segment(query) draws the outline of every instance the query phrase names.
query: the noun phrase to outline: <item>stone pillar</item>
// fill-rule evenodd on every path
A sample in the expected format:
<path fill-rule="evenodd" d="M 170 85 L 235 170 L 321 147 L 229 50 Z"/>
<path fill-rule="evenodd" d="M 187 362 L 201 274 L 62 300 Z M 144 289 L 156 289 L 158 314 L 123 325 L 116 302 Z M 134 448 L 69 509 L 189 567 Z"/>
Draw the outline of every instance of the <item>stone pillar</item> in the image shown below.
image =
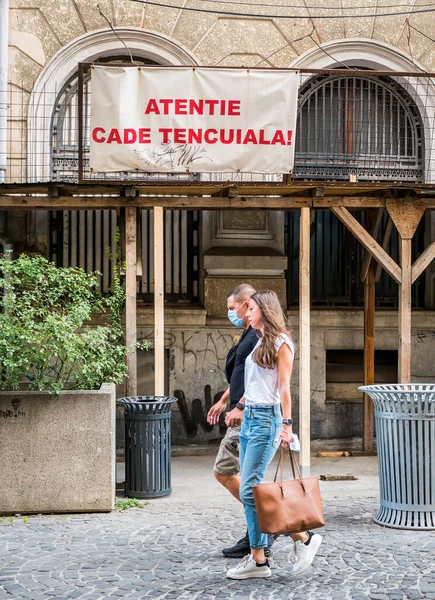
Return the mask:
<path fill-rule="evenodd" d="M 204 282 L 204 305 L 209 316 L 224 316 L 226 312 L 226 297 L 229 290 L 242 282 L 249 283 L 259 290 L 271 289 L 277 293 L 285 310 L 286 306 L 286 294 L 285 271 L 287 267 L 287 258 L 284 254 L 284 219 L 281 211 L 255 210 L 245 210 L 204 212 L 203 240 L 205 277 Z"/>

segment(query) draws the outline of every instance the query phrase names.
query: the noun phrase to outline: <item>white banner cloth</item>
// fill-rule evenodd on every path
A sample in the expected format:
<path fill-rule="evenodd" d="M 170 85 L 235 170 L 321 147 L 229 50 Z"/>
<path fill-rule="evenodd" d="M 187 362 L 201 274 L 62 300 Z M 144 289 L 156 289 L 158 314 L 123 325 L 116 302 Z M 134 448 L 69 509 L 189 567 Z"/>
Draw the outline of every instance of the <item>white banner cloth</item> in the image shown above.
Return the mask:
<path fill-rule="evenodd" d="M 299 74 L 294 71 L 262 69 L 233 69 L 181 67 L 126 67 L 92 66 L 90 166 L 96 172 L 109 172 L 138 170 L 153 172 L 206 172 L 289 173 L 293 167 Z"/>

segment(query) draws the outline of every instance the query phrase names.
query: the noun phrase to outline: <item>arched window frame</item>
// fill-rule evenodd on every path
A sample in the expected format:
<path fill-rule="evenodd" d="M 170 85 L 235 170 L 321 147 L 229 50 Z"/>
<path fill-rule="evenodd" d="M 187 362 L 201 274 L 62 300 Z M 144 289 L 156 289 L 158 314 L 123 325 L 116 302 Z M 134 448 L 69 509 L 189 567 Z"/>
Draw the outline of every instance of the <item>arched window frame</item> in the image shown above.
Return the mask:
<path fill-rule="evenodd" d="M 96 61 L 108 56 L 125 56 L 127 46 L 133 55 L 164 65 L 185 66 L 197 65 L 198 61 L 194 55 L 180 44 L 163 35 L 132 27 L 116 27 L 115 30 L 120 39 L 116 37 L 111 29 L 106 29 L 90 32 L 75 39 L 60 50 L 44 68 L 37 80 L 31 94 L 28 107 L 28 128 L 27 181 L 49 181 L 51 173 L 51 123 L 54 104 L 65 84 L 76 72 L 79 63 Z"/>
<path fill-rule="evenodd" d="M 370 71 L 361 70 L 361 75 L 353 70 L 349 75 L 341 73 L 315 76 L 307 80 L 300 90 L 294 176 L 298 178 L 326 180 L 348 180 L 354 174 L 358 180 L 423 181 L 424 128 L 420 113 L 413 99 L 402 85 L 390 77 L 370 76 Z"/>

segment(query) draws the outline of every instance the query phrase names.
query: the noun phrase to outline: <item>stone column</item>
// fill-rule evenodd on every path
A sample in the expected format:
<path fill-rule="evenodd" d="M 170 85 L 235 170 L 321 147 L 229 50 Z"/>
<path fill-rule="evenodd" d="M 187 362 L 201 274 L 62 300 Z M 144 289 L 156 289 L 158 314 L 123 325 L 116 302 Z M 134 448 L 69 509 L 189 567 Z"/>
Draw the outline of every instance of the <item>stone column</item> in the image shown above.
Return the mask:
<path fill-rule="evenodd" d="M 203 238 L 205 279 L 204 284 L 204 303 L 208 316 L 224 316 L 226 312 L 226 297 L 229 290 L 242 282 L 249 283 L 259 290 L 272 289 L 278 294 L 284 309 L 286 308 L 286 294 L 285 271 L 287 267 L 287 258 L 284 254 L 284 214 L 280 211 L 270 211 L 263 209 L 245 210 L 204 212 Z"/>

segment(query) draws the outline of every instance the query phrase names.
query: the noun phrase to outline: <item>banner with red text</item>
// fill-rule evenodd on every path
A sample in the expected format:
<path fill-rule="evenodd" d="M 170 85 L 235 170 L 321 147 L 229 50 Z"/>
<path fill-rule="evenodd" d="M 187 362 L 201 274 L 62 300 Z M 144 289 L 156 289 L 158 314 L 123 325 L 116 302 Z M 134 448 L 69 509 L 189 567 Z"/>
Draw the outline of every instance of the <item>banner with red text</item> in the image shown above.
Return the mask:
<path fill-rule="evenodd" d="M 154 172 L 207 172 L 288 173 L 293 169 L 299 76 L 297 72 L 284 70 L 175 67 L 124 67 L 92 66 L 90 166 L 95 172 L 111 172 L 136 170 Z"/>

